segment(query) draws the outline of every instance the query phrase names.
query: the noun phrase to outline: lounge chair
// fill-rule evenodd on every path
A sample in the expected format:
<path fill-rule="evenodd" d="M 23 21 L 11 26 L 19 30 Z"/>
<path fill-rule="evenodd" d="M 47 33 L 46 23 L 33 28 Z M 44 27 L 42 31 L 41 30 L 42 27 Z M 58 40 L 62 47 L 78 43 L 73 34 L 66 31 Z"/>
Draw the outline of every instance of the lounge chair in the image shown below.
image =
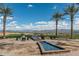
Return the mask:
<path fill-rule="evenodd" d="M 40 37 L 38 36 L 32 36 L 31 39 L 35 41 L 38 40 L 40 40 Z"/>

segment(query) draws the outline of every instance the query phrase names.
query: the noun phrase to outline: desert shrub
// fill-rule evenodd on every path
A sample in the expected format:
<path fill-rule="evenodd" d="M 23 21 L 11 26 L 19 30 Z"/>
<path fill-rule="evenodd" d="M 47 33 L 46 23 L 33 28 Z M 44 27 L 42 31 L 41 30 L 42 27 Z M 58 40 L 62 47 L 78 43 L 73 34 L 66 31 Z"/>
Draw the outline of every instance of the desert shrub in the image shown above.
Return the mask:
<path fill-rule="evenodd" d="M 32 35 L 25 35 L 27 38 L 27 40 L 31 39 Z"/>
<path fill-rule="evenodd" d="M 1 40 L 3 37 L 1 34 L 0 36 Z"/>
<path fill-rule="evenodd" d="M 40 34 L 41 39 L 45 39 L 45 36 L 42 34 Z"/>
<path fill-rule="evenodd" d="M 49 38 L 52 39 L 53 39 L 53 35 L 49 35 Z"/>

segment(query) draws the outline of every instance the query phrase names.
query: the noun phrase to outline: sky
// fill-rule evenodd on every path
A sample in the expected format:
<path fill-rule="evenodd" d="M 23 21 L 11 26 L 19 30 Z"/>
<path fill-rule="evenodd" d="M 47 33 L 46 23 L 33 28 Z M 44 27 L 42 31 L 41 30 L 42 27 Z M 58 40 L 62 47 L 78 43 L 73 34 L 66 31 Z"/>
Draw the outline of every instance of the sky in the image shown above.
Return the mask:
<path fill-rule="evenodd" d="M 64 9 L 70 4 L 64 3 L 9 3 L 5 4 L 5 5 L 12 9 L 12 15 L 7 17 L 6 28 L 6 30 L 16 30 L 14 31 L 18 30 L 22 30 L 20 31 L 27 30 L 54 30 L 55 28 L 55 23 L 54 19 L 51 20 L 53 14 L 58 11 L 62 13 L 64 13 Z M 58 29 L 70 29 L 70 19 L 68 15 L 64 16 L 65 19 L 64 20 L 60 20 L 58 24 Z M 74 22 L 74 30 L 79 30 L 79 12 L 75 15 Z M 0 27 L 1 29 L 0 30 L 2 30 L 2 22 L 3 16 L 0 15 Z"/>

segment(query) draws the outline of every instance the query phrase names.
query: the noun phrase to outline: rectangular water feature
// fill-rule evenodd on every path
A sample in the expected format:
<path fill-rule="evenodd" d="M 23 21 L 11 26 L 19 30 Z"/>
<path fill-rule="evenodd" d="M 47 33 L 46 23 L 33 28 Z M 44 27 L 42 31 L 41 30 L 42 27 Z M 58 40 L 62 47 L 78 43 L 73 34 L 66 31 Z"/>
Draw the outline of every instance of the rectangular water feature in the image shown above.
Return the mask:
<path fill-rule="evenodd" d="M 64 50 L 64 48 L 59 47 L 55 45 L 49 43 L 45 41 L 41 41 L 40 43 L 41 43 L 45 51 L 56 50 Z"/>
<path fill-rule="evenodd" d="M 50 53 L 61 52 L 65 52 L 70 50 L 67 50 L 64 48 L 58 46 L 54 44 L 50 43 L 46 41 L 40 41 L 39 43 L 38 41 L 39 48 L 40 46 L 41 53 Z"/>

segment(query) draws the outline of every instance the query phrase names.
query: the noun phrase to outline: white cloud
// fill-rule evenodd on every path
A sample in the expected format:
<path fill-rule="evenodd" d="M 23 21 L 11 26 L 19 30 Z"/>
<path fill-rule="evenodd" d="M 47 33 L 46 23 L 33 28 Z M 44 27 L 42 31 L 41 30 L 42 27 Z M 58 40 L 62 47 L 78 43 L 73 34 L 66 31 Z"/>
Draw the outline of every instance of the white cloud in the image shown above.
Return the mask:
<path fill-rule="evenodd" d="M 7 26 L 11 26 L 15 25 L 16 27 L 17 23 L 16 21 L 13 21 L 8 24 L 7 25 Z"/>
<path fill-rule="evenodd" d="M 0 24 L 2 22 L 0 18 Z"/>
<path fill-rule="evenodd" d="M 75 18 L 74 24 L 74 28 L 75 30 L 79 30 L 79 18 Z"/>
<path fill-rule="evenodd" d="M 51 9 L 56 9 L 58 7 L 56 6 L 55 6 Z"/>
<path fill-rule="evenodd" d="M 12 20 L 13 20 L 13 17 L 7 17 L 7 19 Z"/>
<path fill-rule="evenodd" d="M 3 16 L 0 16 L 0 19 L 3 19 Z"/>
<path fill-rule="evenodd" d="M 9 20 L 13 20 L 13 17 L 8 16 L 7 19 Z M 0 16 L 0 19 L 3 19 L 3 16 Z"/>
<path fill-rule="evenodd" d="M 6 25 L 6 29 L 9 30 L 15 30 L 16 27 L 19 28 L 17 27 L 18 25 L 16 21 L 13 21 L 11 22 Z"/>
<path fill-rule="evenodd" d="M 56 28 L 56 22 L 54 21 L 47 21 L 49 22 L 45 21 L 42 21 L 33 23 L 25 24 L 18 24 L 18 22 L 17 21 L 13 21 L 7 24 L 6 25 L 6 29 L 9 30 L 52 30 Z M 64 20 L 62 21 L 60 20 L 58 24 L 58 29 L 70 29 L 70 26 L 71 24 Z M 75 18 L 74 23 L 73 25 L 75 30 L 79 30 L 79 18 Z M 2 24 L 0 24 L 0 28 L 2 28 Z M 41 26 L 41 24 L 42 24 L 42 25 Z"/>
<path fill-rule="evenodd" d="M 26 24 L 22 24 L 20 25 L 16 23 L 18 22 L 15 21 L 13 21 L 6 25 L 7 27 L 6 26 L 7 30 L 50 30 L 55 29 L 55 21 L 42 22 L 37 22 L 33 24 L 34 23 Z M 65 23 L 67 22 L 63 21 L 59 21 L 58 28 L 61 29 L 66 29 L 64 28 L 68 26 L 69 25 Z M 42 24 L 44 25 L 41 25 Z M 62 27 L 62 25 L 63 25 L 63 26 Z"/>
<path fill-rule="evenodd" d="M 79 25 L 79 18 L 75 18 L 75 25 Z"/>
<path fill-rule="evenodd" d="M 44 25 L 39 24 L 35 26 L 33 26 L 33 29 L 38 30 L 50 30 L 55 29 L 56 26 L 55 21 L 51 21 L 42 23 Z M 65 22 L 67 21 L 59 21 L 58 26 L 59 29 L 67 29 L 68 25 L 69 24 Z M 38 23 L 40 22 L 35 22 Z"/>
<path fill-rule="evenodd" d="M 33 24 L 32 23 L 28 24 L 29 25 L 25 24 L 21 25 L 21 29 L 26 30 L 32 30 Z"/>
<path fill-rule="evenodd" d="M 33 7 L 33 5 L 32 4 L 28 4 L 28 7 Z"/>
<path fill-rule="evenodd" d="M 34 24 L 47 24 L 47 22 L 43 21 L 39 21 L 41 22 L 37 22 Z"/>

